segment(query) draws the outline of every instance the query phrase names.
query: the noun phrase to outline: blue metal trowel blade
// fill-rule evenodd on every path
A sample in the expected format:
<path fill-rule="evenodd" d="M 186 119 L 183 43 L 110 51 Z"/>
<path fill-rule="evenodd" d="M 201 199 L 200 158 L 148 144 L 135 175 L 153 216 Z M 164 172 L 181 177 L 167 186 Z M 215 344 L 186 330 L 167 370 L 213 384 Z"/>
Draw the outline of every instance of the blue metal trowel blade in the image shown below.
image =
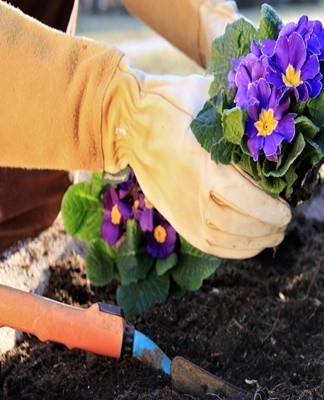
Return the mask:
<path fill-rule="evenodd" d="M 149 338 L 140 332 L 135 330 L 134 334 L 133 349 L 133 356 L 152 368 L 163 371 L 165 374 L 170 375 L 171 373 L 171 361 L 163 351 Z"/>

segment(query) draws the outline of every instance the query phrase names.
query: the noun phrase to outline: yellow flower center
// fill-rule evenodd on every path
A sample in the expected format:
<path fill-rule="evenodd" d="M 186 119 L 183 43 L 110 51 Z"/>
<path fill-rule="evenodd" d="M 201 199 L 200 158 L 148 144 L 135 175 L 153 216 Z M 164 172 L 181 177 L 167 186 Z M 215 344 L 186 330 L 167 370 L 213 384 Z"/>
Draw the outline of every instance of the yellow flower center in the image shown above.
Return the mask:
<path fill-rule="evenodd" d="M 153 205 L 145 196 L 144 201 L 145 207 L 151 209 L 149 208 L 153 208 Z"/>
<path fill-rule="evenodd" d="M 112 207 L 111 214 L 111 220 L 113 224 L 118 225 L 120 222 L 121 218 L 121 214 L 118 209 L 117 204 L 116 204 Z"/>
<path fill-rule="evenodd" d="M 292 86 L 297 87 L 304 82 L 300 79 L 301 71 L 295 71 L 294 67 L 290 64 L 289 64 L 286 70 L 286 74 L 284 75 L 283 73 L 283 82 L 284 82 L 286 86 L 290 87 Z"/>
<path fill-rule="evenodd" d="M 139 200 L 135 200 L 133 204 L 133 209 L 136 210 L 138 208 L 139 204 Z"/>
<path fill-rule="evenodd" d="M 278 122 L 274 117 L 274 113 L 273 109 L 265 110 L 263 109 L 259 117 L 259 120 L 254 124 L 255 126 L 258 131 L 258 135 L 265 136 L 266 136 L 270 135 L 277 126 Z"/>
<path fill-rule="evenodd" d="M 164 243 L 166 239 L 167 234 L 165 228 L 163 226 L 159 225 L 154 229 L 154 237 L 158 243 Z"/>

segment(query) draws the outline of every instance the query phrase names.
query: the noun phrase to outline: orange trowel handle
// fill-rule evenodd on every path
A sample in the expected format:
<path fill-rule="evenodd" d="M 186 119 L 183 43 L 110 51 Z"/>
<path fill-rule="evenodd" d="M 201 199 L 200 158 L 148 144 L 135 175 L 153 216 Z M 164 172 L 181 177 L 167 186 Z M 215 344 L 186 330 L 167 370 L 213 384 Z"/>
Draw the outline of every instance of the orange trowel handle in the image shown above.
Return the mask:
<path fill-rule="evenodd" d="M 0 285 L 0 327 L 5 326 L 28 333 L 34 334 L 42 341 L 53 341 L 66 345 L 69 349 L 76 348 L 102 355 L 117 358 L 121 356 L 122 351 L 125 322 L 120 308 L 101 303 L 95 304 L 86 309 L 70 306 L 36 295 L 2 285 Z"/>

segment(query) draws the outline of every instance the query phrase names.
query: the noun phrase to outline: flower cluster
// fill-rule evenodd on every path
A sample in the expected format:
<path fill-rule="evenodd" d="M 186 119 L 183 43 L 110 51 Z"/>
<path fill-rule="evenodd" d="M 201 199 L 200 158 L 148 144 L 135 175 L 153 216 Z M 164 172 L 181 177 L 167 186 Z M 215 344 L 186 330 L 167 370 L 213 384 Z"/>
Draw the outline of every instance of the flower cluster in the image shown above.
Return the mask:
<path fill-rule="evenodd" d="M 295 118 L 297 114 L 291 111 L 292 105 L 298 102 L 306 102 L 317 97 L 321 92 L 323 86 L 320 61 L 324 60 L 324 30 L 320 21 L 310 21 L 307 16 L 302 16 L 297 23 L 291 23 L 281 26 L 277 39 L 262 39 L 258 42 L 253 39 L 250 53 L 232 61 L 233 70 L 229 72 L 228 77 L 230 89 L 236 89 L 234 101 L 237 106 L 247 111 L 248 116 L 246 121 L 245 130 L 247 147 L 255 162 L 259 157 L 260 153 L 264 153 L 265 158 L 276 163 L 280 155 L 282 143 L 289 143 L 295 138 Z"/>
<path fill-rule="evenodd" d="M 134 219 L 138 222 L 146 240 L 146 249 L 149 254 L 156 258 L 163 259 L 172 253 L 176 245 L 177 239 L 177 234 L 174 229 L 153 206 L 143 193 L 136 179 L 134 172 L 130 171 L 128 180 L 115 186 L 109 186 L 103 195 L 104 213 L 104 217 L 102 227 L 102 238 L 111 246 L 118 246 L 126 231 L 126 224 L 128 220 Z"/>
<path fill-rule="evenodd" d="M 324 159 L 324 93 L 323 86 L 324 64 L 324 30 L 321 22 L 309 20 L 304 14 L 298 21 L 284 24 L 274 9 L 267 4 L 262 4 L 259 28 L 244 18 L 240 18 L 227 26 L 224 35 L 218 37 L 213 41 L 209 71 L 214 78 L 209 91 L 210 98 L 190 126 L 198 141 L 216 163 L 227 165 L 234 164 L 249 175 L 258 186 L 273 197 L 282 197 L 294 206 L 310 198 L 312 194 L 318 171 Z"/>

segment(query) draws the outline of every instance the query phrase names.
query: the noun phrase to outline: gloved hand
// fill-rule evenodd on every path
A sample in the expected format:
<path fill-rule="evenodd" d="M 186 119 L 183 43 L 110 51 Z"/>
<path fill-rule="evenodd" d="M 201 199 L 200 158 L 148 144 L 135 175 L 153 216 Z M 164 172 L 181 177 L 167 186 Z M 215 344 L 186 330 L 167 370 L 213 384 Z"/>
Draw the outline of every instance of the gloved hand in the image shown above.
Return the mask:
<path fill-rule="evenodd" d="M 153 0 L 124 0 L 124 4 L 129 12 L 138 17 L 174 45 L 203 67 L 207 67 L 210 58 L 212 43 L 215 38 L 223 34 L 228 23 L 232 22 L 239 17 L 235 1 L 213 0 Z"/>
<path fill-rule="evenodd" d="M 129 164 L 134 170 L 143 191 L 148 198 L 181 235 L 198 248 L 209 253 L 228 258 L 240 258 L 251 257 L 267 247 L 274 247 L 283 239 L 286 226 L 290 219 L 290 209 L 284 202 L 272 199 L 232 166 L 216 165 L 198 143 L 190 129 L 191 122 L 208 98 L 209 78 L 198 76 L 183 78 L 147 75 L 132 68 L 120 52 L 103 44 L 62 34 L 48 28 L 25 16 L 6 3 L 0 2 L 1 21 L 0 32 L 0 90 L 2 97 L 0 104 L 1 123 L 0 130 L 0 165 L 33 168 L 100 171 L 104 169 L 111 173 L 118 172 Z"/>
<path fill-rule="evenodd" d="M 195 246 L 203 251 L 225 258 L 245 258 L 253 256 L 265 248 L 277 246 L 283 239 L 285 229 L 291 217 L 290 210 L 287 204 L 280 200 L 275 200 L 266 194 L 233 166 L 217 165 L 197 141 L 190 128 L 191 122 L 201 108 L 208 97 L 210 78 L 195 75 L 185 78 L 148 75 L 131 67 L 124 57 L 120 62 L 110 88 L 110 94 L 103 108 L 107 113 L 104 117 L 104 133 L 105 169 L 110 173 L 116 173 L 128 165 L 133 168 L 143 191 L 150 201 L 173 226 L 182 235 Z"/>

